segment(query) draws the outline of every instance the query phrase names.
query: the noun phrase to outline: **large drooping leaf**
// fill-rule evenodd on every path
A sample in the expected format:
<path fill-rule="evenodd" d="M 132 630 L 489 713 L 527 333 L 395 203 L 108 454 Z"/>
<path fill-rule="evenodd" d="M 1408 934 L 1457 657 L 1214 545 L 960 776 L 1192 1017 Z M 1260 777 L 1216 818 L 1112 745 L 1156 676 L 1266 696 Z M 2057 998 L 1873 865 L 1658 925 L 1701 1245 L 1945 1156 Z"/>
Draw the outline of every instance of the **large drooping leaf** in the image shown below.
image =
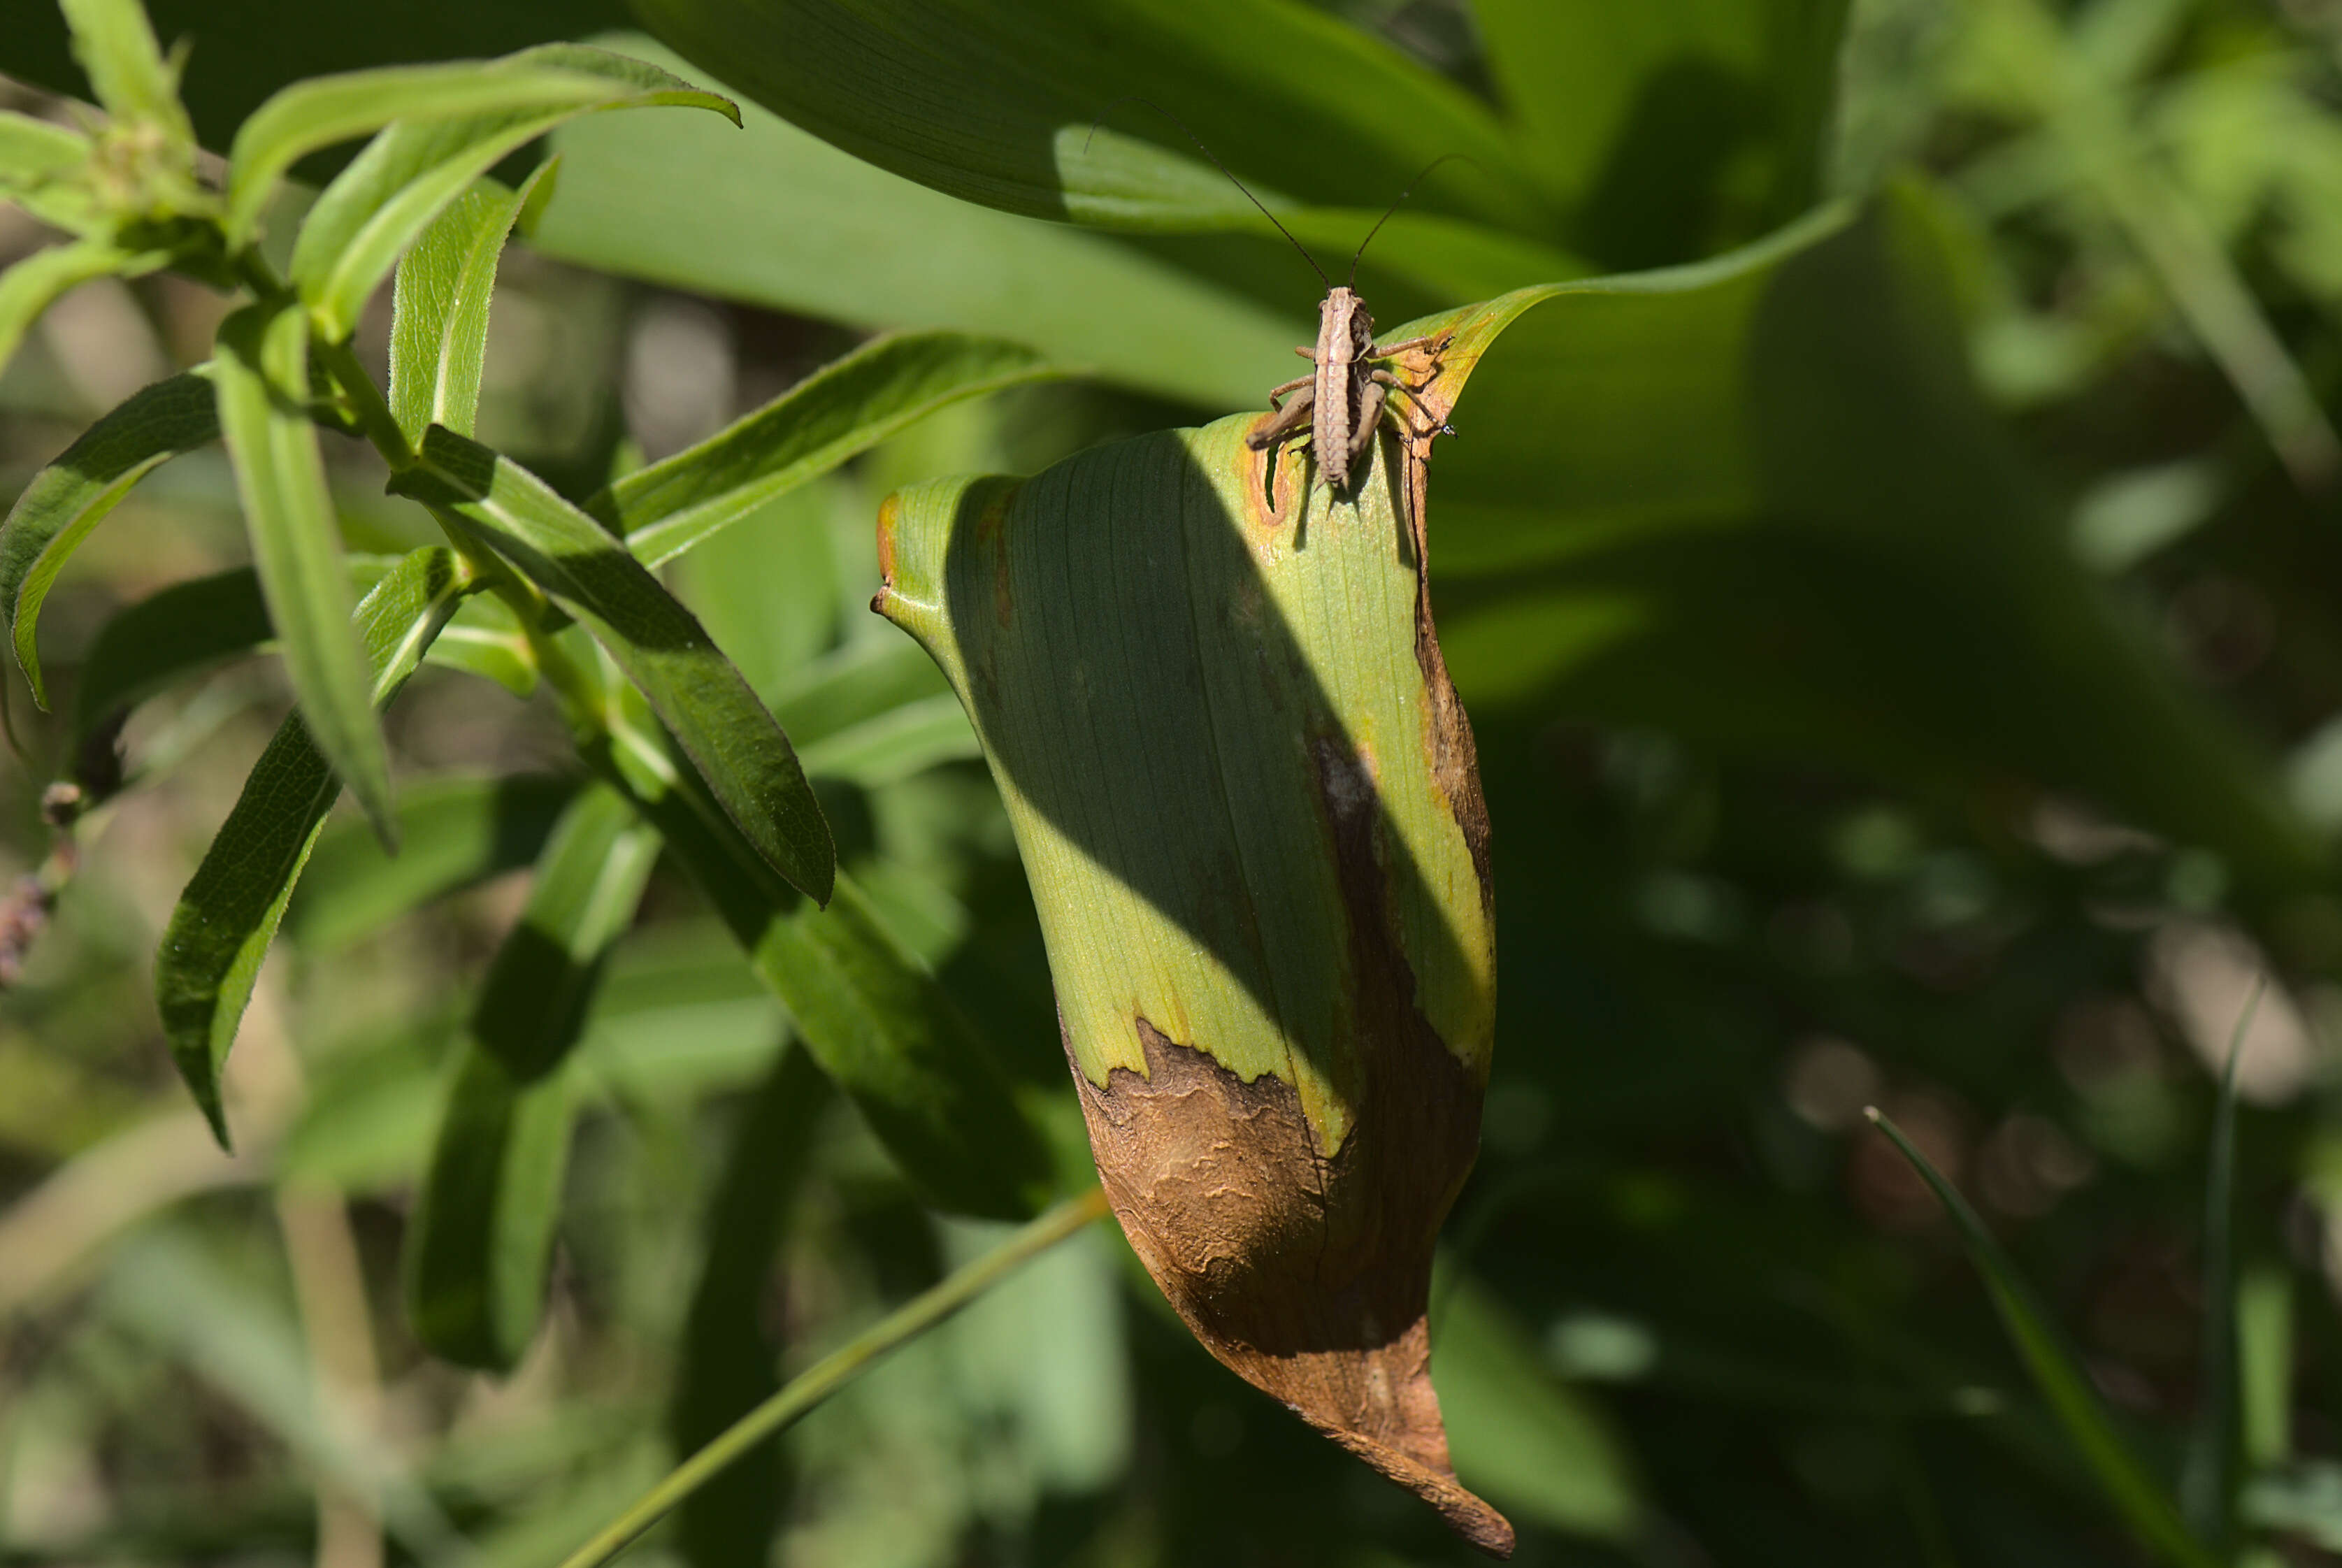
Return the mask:
<path fill-rule="evenodd" d="M 1027 344 L 1058 365 L 1216 406 L 1253 403 L 1290 374 L 1291 346 L 1308 332 L 1311 277 L 1294 257 L 1293 310 L 1288 316 L 1111 237 L 996 213 L 953 199 L 862 162 L 752 104 L 743 104 L 744 133 L 699 115 L 589 116 L 565 124 L 551 138 L 562 159 L 561 189 L 530 236 L 536 251 L 606 271 L 870 328 L 949 329 Z M 688 64 L 638 35 L 605 40 L 626 52 L 681 69 Z"/>
<path fill-rule="evenodd" d="M 785 733 L 694 617 L 616 540 L 519 464 L 440 426 L 427 433 L 417 465 L 399 476 L 395 487 L 435 504 L 458 526 L 466 527 L 589 628 L 673 734 L 758 857 L 817 902 L 827 902 L 836 855 L 828 828 Z"/>
<path fill-rule="evenodd" d="M 1857 215 L 1836 209 L 1732 256 L 1675 271 L 1564 284 L 1393 330 L 1455 330 L 1441 388 L 1463 437 L 1435 458 L 1429 529 L 1446 658 L 1469 704 L 1662 727 L 1746 754 L 1833 760 L 1937 791 L 2003 791 L 2011 784 L 2071 792 L 2176 840 L 2217 850 L 2247 880 L 2292 886 L 2324 874 L 2325 850 L 2283 802 L 2260 758 L 2176 681 L 2168 666 L 2124 625 L 2064 550 L 2062 532 L 1968 382 L 1925 197 L 1906 190 Z"/>
<path fill-rule="evenodd" d="M 1486 830 L 1471 742 L 1433 641 L 1421 563 L 1419 467 L 1381 449 L 1339 498 L 1290 450 L 1273 472 L 1246 439 L 1260 419 L 1238 414 L 1197 431 L 1162 432 L 1082 452 L 1030 480 L 941 480 L 896 494 L 880 514 L 881 612 L 920 641 L 965 703 L 1007 809 L 1046 935 L 1060 1022 L 1101 1174 L 1134 1250 L 1212 1353 L 1392 1479 L 1417 1492 L 1474 1543 L 1509 1551 L 1511 1527 L 1456 1481 L 1425 1361 L 1432 1239 L 1472 1164 L 1493 1038 L 1495 954 Z"/>
<path fill-rule="evenodd" d="M 235 470 L 255 566 L 308 735 L 381 833 L 393 832 L 387 753 L 369 693 L 370 683 L 351 623 L 354 598 L 315 427 L 306 414 L 309 382 L 307 319 L 295 301 L 285 298 L 245 306 L 221 325 L 214 378 L 219 423 Z"/>
<path fill-rule="evenodd" d="M 1821 190 L 1847 0 L 1758 0 L 1723 5 L 1701 0 L 1644 0 L 1633 5 L 1557 4 L 1551 0 L 1476 0 L 1473 12 L 1513 133 L 1517 156 L 1567 216 L 1565 234 L 1576 249 L 1616 270 L 1688 261 L 1755 235 L 1802 213 Z"/>
<path fill-rule="evenodd" d="M 445 208 L 399 260 L 395 273 L 387 401 L 409 447 L 419 444 L 427 427 L 436 423 L 465 435 L 473 434 L 485 352 L 490 299 L 505 237 L 533 195 L 545 189 L 558 163 L 549 159 L 515 192 L 483 179 Z"/>
<path fill-rule="evenodd" d="M 939 408 L 966 397 L 1064 374 L 1030 349 L 1010 343 L 951 333 L 929 333 L 883 338 L 824 368 L 703 443 L 623 477 L 585 504 L 586 511 L 626 537 L 628 546 L 646 565 L 655 567 Z"/>
<path fill-rule="evenodd" d="M 918 5 L 900 0 L 638 0 L 637 14 L 659 39 L 806 129 L 861 158 L 956 196 L 1028 215 L 1124 221 L 1150 208 L 1242 202 L 1160 114 L 1125 105 L 1115 124 L 1179 152 L 1143 169 L 1135 146 L 1096 179 L 1079 155 L 1090 125 L 1123 95 L 1142 95 L 1177 116 L 1237 172 L 1309 203 L 1379 211 L 1436 154 L 1456 153 L 1472 163 L 1420 194 L 1426 209 L 1490 220 L 1521 233 L 1541 233 L 1550 220 L 1495 116 L 1478 99 L 1368 34 L 1297 0 L 1191 0 L 1175 6 L 1136 0 L 1052 0 L 1010 8 L 968 0 Z"/>
<path fill-rule="evenodd" d="M 46 694 L 37 654 L 37 621 L 42 603 L 65 563 L 87 534 L 145 475 L 170 458 L 214 441 L 219 433 L 215 392 L 203 371 L 190 371 L 145 388 L 99 420 L 33 478 L 0 524 L 0 611 L 9 621 L 16 656 L 38 704 L 46 707 Z"/>
<path fill-rule="evenodd" d="M 540 1315 L 566 1154 L 571 1091 L 561 1068 L 581 1034 L 609 950 L 630 924 L 660 846 L 658 837 L 615 789 L 596 784 L 575 798 L 544 849 L 525 907 L 491 964 L 454 1071 L 446 1113 L 405 1244 L 405 1283 L 409 1320 L 418 1338 L 437 1354 L 465 1365 L 508 1371 L 532 1339 Z"/>
<path fill-rule="evenodd" d="M 605 51 L 575 45 L 545 45 L 475 68 L 478 84 L 515 83 L 508 99 L 483 91 L 480 101 L 460 112 L 396 118 L 329 185 L 305 218 L 290 260 L 290 276 L 307 303 L 320 335 L 334 342 L 347 337 L 375 286 L 438 213 L 506 155 L 581 112 L 666 105 L 712 109 L 738 123 L 738 110 L 729 100 L 699 90 L 662 68 Z M 461 67 L 433 67 L 435 73 L 460 72 Z"/>
<path fill-rule="evenodd" d="M 182 1075 L 223 1144 L 228 1140 L 219 1076 L 269 944 L 341 784 L 297 713 L 287 719 L 255 764 L 236 803 L 172 913 L 155 962 L 155 995 L 168 1042 Z M 439 628 L 452 615 L 469 584 L 452 551 L 435 547 L 414 552 L 360 602 L 355 619 L 372 674 L 369 694 L 375 705 L 386 704 L 414 670 Z"/>

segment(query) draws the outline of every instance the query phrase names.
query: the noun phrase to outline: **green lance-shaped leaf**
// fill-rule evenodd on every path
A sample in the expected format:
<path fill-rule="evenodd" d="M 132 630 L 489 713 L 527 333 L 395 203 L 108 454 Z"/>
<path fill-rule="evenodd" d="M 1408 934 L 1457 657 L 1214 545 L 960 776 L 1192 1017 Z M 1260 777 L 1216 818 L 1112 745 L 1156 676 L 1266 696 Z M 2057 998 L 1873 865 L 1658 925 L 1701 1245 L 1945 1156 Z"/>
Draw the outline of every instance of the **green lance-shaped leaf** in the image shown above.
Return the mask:
<path fill-rule="evenodd" d="M 238 799 L 171 915 L 156 958 L 155 988 L 165 1034 L 183 1076 L 224 1145 L 227 1134 L 219 1089 L 220 1074 L 265 954 L 340 785 L 336 774 L 312 740 L 302 714 L 288 717 L 255 764 Z M 415 551 L 360 602 L 355 618 L 373 674 L 369 694 L 376 704 L 386 704 L 411 673 L 470 584 L 455 554 L 443 547 Z"/>
<path fill-rule="evenodd" d="M 943 1211 L 1014 1219 L 1035 1213 L 1048 1186 L 1051 1167 L 1046 1143 L 983 1041 L 925 966 L 888 931 L 859 888 L 841 874 L 826 912 L 810 907 L 760 864 L 696 778 L 654 737 L 622 730 L 612 760 L 645 815 L 657 826 L 677 862 L 701 888 L 748 958 L 757 979 L 782 1003 L 814 1060 L 855 1104 L 925 1203 Z"/>
<path fill-rule="evenodd" d="M 485 359 L 490 300 L 505 239 L 525 207 L 550 189 L 550 176 L 558 160 L 547 160 L 515 192 L 483 179 L 443 210 L 399 261 L 395 274 L 390 348 L 389 405 L 409 446 L 418 445 L 433 423 L 468 436 L 473 434 Z"/>
<path fill-rule="evenodd" d="M 12 111 L 0 110 L 0 201 L 12 202 L 45 223 L 85 236 L 100 225 L 98 209 L 86 176 L 93 145 L 88 138 L 70 129 Z"/>
<path fill-rule="evenodd" d="M 405 1277 L 408 1318 L 420 1342 L 445 1359 L 486 1370 L 508 1371 L 532 1339 L 541 1310 L 568 1141 L 571 1088 L 561 1068 L 580 1036 L 609 950 L 630 924 L 659 850 L 659 838 L 616 789 L 596 784 L 574 800 L 545 847 L 526 905 L 491 964 L 457 1061 L 449 1103 L 405 1243 Z"/>
<path fill-rule="evenodd" d="M 2267 987 L 2265 976 L 2257 982 L 2233 1028 L 2223 1068 L 2207 1154 L 2202 1270 L 2204 1308 L 2200 1411 L 2181 1475 L 2180 1500 L 2187 1522 L 2198 1535 L 2224 1551 L 2229 1548 L 2234 1531 L 2242 1443 L 2238 1314 L 2239 1283 L 2234 1251 L 2234 1196 L 2237 1108 L 2237 1076 L 2244 1044 Z"/>
<path fill-rule="evenodd" d="M 57 298 L 82 284 L 105 276 L 137 276 L 155 270 L 168 262 L 167 252 L 126 250 L 105 239 L 88 238 L 36 250 L 0 273 L 0 368 L 5 368 L 35 320 Z"/>
<path fill-rule="evenodd" d="M 830 832 L 785 733 L 696 621 L 616 540 L 519 464 L 449 431 L 435 427 L 426 435 L 417 465 L 397 477 L 394 488 L 433 504 L 513 564 L 565 609 L 585 623 L 671 732 L 758 857 L 817 902 L 827 902 L 836 868 Z"/>
<path fill-rule="evenodd" d="M 390 856 L 364 825 L 346 822 L 330 824 L 316 844 L 288 914 L 290 936 L 304 948 L 320 953 L 344 947 L 426 904 L 536 862 L 560 814 L 578 791 L 575 779 L 535 774 L 441 777 L 428 779 L 402 793 L 399 809 L 401 852 Z"/>
<path fill-rule="evenodd" d="M 82 541 L 144 476 L 174 456 L 206 444 L 219 435 L 215 393 L 204 370 L 187 372 L 146 387 L 99 420 L 33 478 L 0 525 L 0 609 L 9 619 L 15 655 L 41 707 L 48 704 L 35 643 L 39 610 L 56 576 Z"/>
<path fill-rule="evenodd" d="M 2031 1292 L 2015 1264 L 1964 1197 L 1892 1121 L 1874 1110 L 1867 1113 L 1928 1185 L 1957 1226 L 2012 1343 L 2077 1453 L 2098 1481 L 2111 1504 L 2142 1545 L 2176 1568 L 2215 1568 L 2217 1560 L 2189 1531 L 2169 1495 L 2143 1464 L 2114 1423 L 2087 1368 Z"/>
<path fill-rule="evenodd" d="M 1271 479 L 1246 440 L 1260 415 L 1095 448 L 1026 481 L 947 480 L 900 493 L 881 511 L 879 610 L 922 642 L 965 702 L 1009 812 L 1046 939 L 1061 1020 L 1100 1174 L 1135 1250 L 1209 1350 L 1492 1550 L 1509 1550 L 1510 1525 L 1456 1480 L 1426 1367 L 1426 1311 L 1434 1235 L 1473 1163 L 1494 1024 L 1494 940 L 1486 822 L 1468 727 L 1441 664 L 1421 574 L 1421 467 L 1378 448 L 1352 496 L 1336 500 L 1290 452 Z"/>
<path fill-rule="evenodd" d="M 780 396 L 692 448 L 625 476 L 586 503 L 586 510 L 619 534 L 646 565 L 656 566 L 939 408 L 968 397 L 1064 374 L 1033 351 L 1013 343 L 956 333 L 923 333 L 880 338 L 824 368 Z"/>
<path fill-rule="evenodd" d="M 321 335 L 336 342 L 347 336 L 376 285 L 441 211 L 505 155 L 579 112 L 666 105 L 710 108 L 738 123 L 738 110 L 728 100 L 698 89 L 656 66 L 604 51 L 569 45 L 540 45 L 481 70 L 505 75 L 557 70 L 581 85 L 584 95 L 566 102 L 527 102 L 475 114 L 392 122 L 326 189 L 305 219 L 290 261 L 291 278 L 308 304 Z"/>
<path fill-rule="evenodd" d="M 394 832 L 387 753 L 369 693 L 369 679 L 350 622 L 354 596 L 315 425 L 305 410 L 309 385 L 307 322 L 295 301 L 279 299 L 246 306 L 222 324 L 214 374 L 220 426 L 235 469 L 255 565 L 307 733 L 382 834 Z"/>
<path fill-rule="evenodd" d="M 141 121 L 164 128 L 175 141 L 193 146 L 195 135 L 178 98 L 177 72 L 163 55 L 140 0 L 59 0 L 71 34 L 74 55 L 86 75 L 101 105 L 115 119 Z"/>

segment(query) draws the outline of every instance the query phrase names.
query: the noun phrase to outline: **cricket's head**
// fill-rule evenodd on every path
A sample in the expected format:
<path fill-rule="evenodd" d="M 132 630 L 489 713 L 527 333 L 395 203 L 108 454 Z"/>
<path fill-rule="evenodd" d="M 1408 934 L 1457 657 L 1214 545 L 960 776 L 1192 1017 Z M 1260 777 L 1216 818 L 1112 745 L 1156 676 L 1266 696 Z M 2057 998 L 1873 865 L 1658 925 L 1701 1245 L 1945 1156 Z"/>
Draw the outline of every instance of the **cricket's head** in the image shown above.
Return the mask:
<path fill-rule="evenodd" d="M 1346 343 L 1350 351 L 1346 357 L 1352 362 L 1367 357 L 1373 350 L 1373 319 L 1362 298 L 1347 285 L 1334 285 L 1321 302 L 1320 342 Z"/>

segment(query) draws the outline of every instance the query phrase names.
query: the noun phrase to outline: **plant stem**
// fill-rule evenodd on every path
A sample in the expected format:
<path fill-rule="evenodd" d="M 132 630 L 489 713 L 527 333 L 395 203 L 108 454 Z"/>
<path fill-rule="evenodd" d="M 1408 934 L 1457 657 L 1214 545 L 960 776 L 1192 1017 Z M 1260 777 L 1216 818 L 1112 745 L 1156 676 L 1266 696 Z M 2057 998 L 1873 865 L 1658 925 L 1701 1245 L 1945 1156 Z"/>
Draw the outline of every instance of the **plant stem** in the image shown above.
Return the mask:
<path fill-rule="evenodd" d="M 316 344 L 321 359 L 354 405 L 365 436 L 395 471 L 412 464 L 415 455 L 381 393 L 355 355 L 348 340 Z"/>
<path fill-rule="evenodd" d="M 602 1568 L 680 1503 L 766 1439 L 784 1430 L 849 1383 L 884 1355 L 945 1320 L 1028 1260 L 1071 1237 L 1107 1212 L 1103 1189 L 1095 1190 L 1034 1220 L 989 1253 L 968 1263 L 816 1363 L 679 1465 L 615 1521 L 563 1562 L 559 1568 Z"/>

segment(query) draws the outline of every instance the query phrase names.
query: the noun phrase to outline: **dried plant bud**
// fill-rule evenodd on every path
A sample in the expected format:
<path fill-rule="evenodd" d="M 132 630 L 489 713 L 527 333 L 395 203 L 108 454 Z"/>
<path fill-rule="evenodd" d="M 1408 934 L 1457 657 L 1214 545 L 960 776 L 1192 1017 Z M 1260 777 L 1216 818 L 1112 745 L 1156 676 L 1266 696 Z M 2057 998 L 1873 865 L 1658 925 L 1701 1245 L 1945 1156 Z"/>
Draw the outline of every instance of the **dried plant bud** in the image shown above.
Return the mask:
<path fill-rule="evenodd" d="M 1350 498 L 1335 499 L 1295 453 L 1266 475 L 1239 418 L 1091 450 L 1026 483 L 974 479 L 922 486 L 890 500 L 881 518 L 882 612 L 920 639 L 961 694 L 1009 808 L 1048 943 L 1064 1037 L 1106 1193 L 1134 1249 L 1202 1343 L 1227 1365 L 1436 1508 L 1466 1540 L 1501 1556 L 1512 1549 L 1510 1525 L 1456 1480 L 1430 1373 L 1426 1306 L 1434 1239 L 1474 1161 L 1493 1028 L 1493 924 L 1486 827 L 1469 730 L 1441 662 L 1421 578 L 1421 452 L 1384 443 Z"/>

